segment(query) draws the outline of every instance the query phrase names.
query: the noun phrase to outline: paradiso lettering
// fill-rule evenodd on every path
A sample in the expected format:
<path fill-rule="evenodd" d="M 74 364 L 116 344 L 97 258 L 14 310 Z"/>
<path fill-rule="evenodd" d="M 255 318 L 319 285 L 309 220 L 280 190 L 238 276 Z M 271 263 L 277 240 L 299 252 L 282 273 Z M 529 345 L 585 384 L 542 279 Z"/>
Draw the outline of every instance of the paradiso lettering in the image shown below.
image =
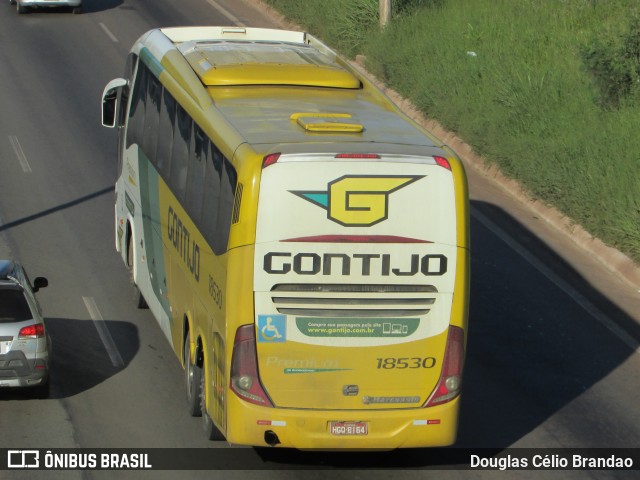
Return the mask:
<path fill-rule="evenodd" d="M 190 272 L 194 277 L 196 281 L 199 281 L 200 273 L 200 249 L 197 243 L 191 237 L 190 233 L 171 206 L 168 208 L 168 238 L 188 268 Z"/>
<path fill-rule="evenodd" d="M 410 254 L 403 259 L 404 270 L 400 268 L 394 258 L 389 254 L 358 254 L 326 253 L 321 255 L 316 253 L 300 253 L 294 254 L 290 252 L 270 252 L 264 255 L 263 265 L 264 271 L 270 274 L 286 274 L 292 272 L 301 275 L 329 275 L 336 273 L 347 277 L 352 274 L 366 276 L 374 275 L 389 276 L 414 276 L 420 274 L 427 276 L 441 276 L 447 272 L 447 257 L 441 254 L 429 254 L 421 256 L 417 254 Z"/>

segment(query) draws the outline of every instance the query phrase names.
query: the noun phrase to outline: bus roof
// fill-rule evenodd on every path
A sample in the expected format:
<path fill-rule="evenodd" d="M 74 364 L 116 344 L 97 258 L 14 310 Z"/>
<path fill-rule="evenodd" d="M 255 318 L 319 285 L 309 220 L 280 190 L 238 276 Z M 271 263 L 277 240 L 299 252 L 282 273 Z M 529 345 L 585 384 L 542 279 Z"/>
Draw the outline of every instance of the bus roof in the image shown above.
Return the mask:
<path fill-rule="evenodd" d="M 141 44 L 154 56 L 159 68 L 168 70 L 181 86 L 198 90 L 189 92 L 203 107 L 216 109 L 249 145 L 260 151 L 279 151 L 283 153 L 335 151 L 335 143 L 348 144 L 351 151 L 419 155 L 436 155 L 439 144 L 407 118 L 376 88 L 334 52 L 312 36 L 301 32 L 253 28 L 221 27 L 176 27 L 152 31 L 141 38 Z M 209 105 L 203 105 L 204 93 L 210 99 Z"/>

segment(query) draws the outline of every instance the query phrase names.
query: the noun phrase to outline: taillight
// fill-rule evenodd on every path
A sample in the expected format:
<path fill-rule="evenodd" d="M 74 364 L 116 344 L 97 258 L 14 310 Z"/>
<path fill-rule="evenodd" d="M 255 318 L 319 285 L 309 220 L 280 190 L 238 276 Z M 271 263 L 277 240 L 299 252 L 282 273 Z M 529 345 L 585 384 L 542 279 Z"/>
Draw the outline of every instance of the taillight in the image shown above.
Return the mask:
<path fill-rule="evenodd" d="M 451 166 L 449 162 L 446 158 L 438 156 L 433 157 L 437 164 L 438 165 L 449 170 L 451 170 Z"/>
<path fill-rule="evenodd" d="M 441 376 L 438 384 L 435 390 L 425 404 L 424 407 L 429 407 L 445 403 L 452 400 L 460 394 L 462 379 L 462 373 L 464 358 L 464 331 L 461 327 L 450 326 L 449 329 Z"/>
<path fill-rule="evenodd" d="M 33 325 L 27 326 L 20 329 L 18 337 L 21 338 L 39 338 L 44 337 L 45 333 L 43 324 L 35 324 Z"/>
<path fill-rule="evenodd" d="M 267 155 L 263 158 L 262 167 L 263 169 L 271 165 L 275 164 L 278 160 L 281 154 L 282 153 L 275 153 Z"/>
<path fill-rule="evenodd" d="M 254 325 L 244 325 L 237 329 L 235 337 L 232 357 L 231 372 L 231 390 L 235 392 L 241 398 L 251 403 L 263 406 L 273 407 L 273 405 L 263 388 L 259 379 Z"/>

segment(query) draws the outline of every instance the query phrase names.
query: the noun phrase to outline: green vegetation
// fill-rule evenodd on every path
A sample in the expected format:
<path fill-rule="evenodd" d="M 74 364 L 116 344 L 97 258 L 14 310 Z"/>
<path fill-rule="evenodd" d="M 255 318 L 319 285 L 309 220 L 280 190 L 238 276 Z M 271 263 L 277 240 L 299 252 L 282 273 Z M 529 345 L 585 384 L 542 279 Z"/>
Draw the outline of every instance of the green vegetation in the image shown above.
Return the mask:
<path fill-rule="evenodd" d="M 378 28 L 377 14 L 378 0 L 266 0 L 272 6 L 349 57 L 366 54 L 367 68 L 428 115 L 459 135 L 479 153 L 526 186 L 533 195 L 555 206 L 595 235 L 640 262 L 640 106 L 640 5 L 634 0 L 395 0 L 393 21 L 382 31 Z"/>

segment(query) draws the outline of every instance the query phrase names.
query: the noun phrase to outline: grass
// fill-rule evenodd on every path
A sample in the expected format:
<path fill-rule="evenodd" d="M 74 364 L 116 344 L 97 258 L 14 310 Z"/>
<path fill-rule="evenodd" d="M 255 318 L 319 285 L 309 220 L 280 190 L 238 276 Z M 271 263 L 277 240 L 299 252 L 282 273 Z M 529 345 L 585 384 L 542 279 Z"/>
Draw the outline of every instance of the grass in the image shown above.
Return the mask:
<path fill-rule="evenodd" d="M 504 173 L 518 180 L 536 197 L 559 209 L 594 235 L 640 262 L 640 135 L 640 86 L 634 76 L 629 95 L 614 105 L 604 102 L 600 87 L 605 74 L 596 79 L 583 53 L 592 48 L 610 48 L 611 63 L 617 68 L 616 56 L 625 35 L 629 36 L 630 22 L 640 7 L 634 0 L 396 0 L 393 21 L 381 32 L 377 23 L 377 0 L 266 0 L 275 8 L 349 57 L 359 53 L 366 55 L 368 69 L 414 103 L 424 113 L 456 133 L 489 161 L 498 165 Z M 640 59 L 633 54 L 625 57 L 625 65 L 635 62 L 640 73 Z"/>

